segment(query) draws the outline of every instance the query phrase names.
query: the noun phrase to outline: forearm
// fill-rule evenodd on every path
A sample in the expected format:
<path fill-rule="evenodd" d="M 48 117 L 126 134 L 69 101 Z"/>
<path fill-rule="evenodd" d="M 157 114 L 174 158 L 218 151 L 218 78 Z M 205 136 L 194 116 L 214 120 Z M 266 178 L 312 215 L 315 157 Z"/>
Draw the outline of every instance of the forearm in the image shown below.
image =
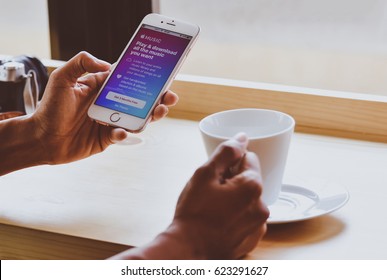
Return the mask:
<path fill-rule="evenodd" d="M 32 118 L 28 116 L 24 116 L 1 121 L 0 122 L 0 137 L 1 141 L 0 148 L 0 176 L 17 170 L 38 165 L 45 164 L 46 153 L 43 148 L 36 133 Z"/>
<path fill-rule="evenodd" d="M 206 257 L 202 246 L 198 245 L 198 242 L 193 242 L 192 238 L 188 238 L 189 234 L 184 234 L 181 229 L 172 225 L 164 232 L 159 235 L 150 243 L 142 247 L 130 249 L 112 257 L 111 259 L 125 259 L 127 260 L 132 259 L 157 260 L 198 259 L 205 259 Z"/>

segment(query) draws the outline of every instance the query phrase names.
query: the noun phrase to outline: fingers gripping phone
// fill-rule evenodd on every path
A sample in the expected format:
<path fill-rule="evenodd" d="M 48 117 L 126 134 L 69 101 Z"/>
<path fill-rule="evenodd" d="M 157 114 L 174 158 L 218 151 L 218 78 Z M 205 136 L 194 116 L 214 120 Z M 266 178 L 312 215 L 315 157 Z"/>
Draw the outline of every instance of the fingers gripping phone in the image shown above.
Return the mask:
<path fill-rule="evenodd" d="M 198 26 L 157 14 L 149 14 L 142 21 L 121 55 L 88 111 L 89 116 L 100 123 L 117 127 L 121 127 L 131 132 L 139 132 L 143 130 L 151 118 L 154 109 L 159 103 L 163 95 L 167 90 L 185 58 L 195 42 L 200 30 Z"/>

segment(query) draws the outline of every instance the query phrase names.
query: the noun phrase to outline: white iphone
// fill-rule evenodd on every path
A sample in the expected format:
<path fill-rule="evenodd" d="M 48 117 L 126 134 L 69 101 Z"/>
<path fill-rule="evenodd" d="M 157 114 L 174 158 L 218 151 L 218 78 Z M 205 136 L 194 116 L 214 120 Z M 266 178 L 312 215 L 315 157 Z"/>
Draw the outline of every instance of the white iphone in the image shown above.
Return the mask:
<path fill-rule="evenodd" d="M 149 14 L 143 20 L 121 55 L 88 111 L 90 117 L 100 123 L 117 127 L 121 127 L 131 132 L 139 132 L 143 130 L 151 118 L 154 109 L 159 103 L 163 94 L 167 91 L 182 63 L 192 47 L 200 31 L 199 26 L 157 14 Z"/>

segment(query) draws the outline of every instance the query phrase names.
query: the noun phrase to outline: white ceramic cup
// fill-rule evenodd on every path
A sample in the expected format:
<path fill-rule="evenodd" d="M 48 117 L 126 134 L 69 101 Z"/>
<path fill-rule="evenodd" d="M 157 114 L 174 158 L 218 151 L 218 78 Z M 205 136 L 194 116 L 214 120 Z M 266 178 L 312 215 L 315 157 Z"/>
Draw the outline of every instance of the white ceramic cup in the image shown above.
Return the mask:
<path fill-rule="evenodd" d="M 295 120 L 290 116 L 281 112 L 271 110 L 247 108 L 219 112 L 208 116 L 200 121 L 199 126 L 204 143 L 208 156 L 210 156 L 219 144 L 229 139 L 240 132 L 245 132 L 249 139 L 249 143 L 247 149 L 257 154 L 260 162 L 263 182 L 263 187 L 262 200 L 267 205 L 273 204 L 277 199 L 281 190 L 283 177 L 290 143 L 295 125 Z"/>

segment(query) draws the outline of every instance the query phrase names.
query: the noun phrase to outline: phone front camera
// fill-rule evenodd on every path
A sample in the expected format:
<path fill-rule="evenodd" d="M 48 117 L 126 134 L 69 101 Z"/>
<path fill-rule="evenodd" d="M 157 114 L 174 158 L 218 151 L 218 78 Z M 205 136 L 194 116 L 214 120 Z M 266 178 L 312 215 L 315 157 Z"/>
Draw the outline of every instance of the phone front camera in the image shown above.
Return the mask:
<path fill-rule="evenodd" d="M 160 22 L 163 23 L 163 21 Z"/>

